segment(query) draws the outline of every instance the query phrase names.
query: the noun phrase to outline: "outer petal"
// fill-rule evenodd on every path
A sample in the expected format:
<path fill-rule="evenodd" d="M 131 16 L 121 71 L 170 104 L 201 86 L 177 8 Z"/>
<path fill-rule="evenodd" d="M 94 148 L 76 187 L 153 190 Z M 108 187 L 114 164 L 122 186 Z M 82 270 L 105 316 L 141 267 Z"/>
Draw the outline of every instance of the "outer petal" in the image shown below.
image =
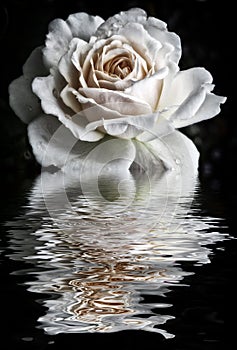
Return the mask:
<path fill-rule="evenodd" d="M 48 71 L 44 64 L 43 59 L 42 48 L 44 47 L 40 46 L 36 48 L 35 48 L 30 55 L 23 66 L 23 73 L 25 77 L 29 78 L 33 78 L 37 76 L 38 75 L 47 75 L 48 73 Z"/>
<path fill-rule="evenodd" d="M 183 120 L 178 120 L 178 119 L 173 123 L 176 128 L 180 128 L 191 124 L 199 122 L 203 120 L 209 119 L 220 113 L 220 104 L 221 104 L 225 103 L 226 99 L 226 97 L 218 96 L 212 93 L 207 93 L 205 99 L 203 103 L 196 113 L 192 118 Z"/>
<path fill-rule="evenodd" d="M 31 79 L 21 76 L 12 82 L 9 86 L 9 91 L 10 97 L 9 102 L 11 107 L 19 118 L 25 123 L 27 124 L 36 117 L 42 112 L 41 108 L 40 101 L 33 93 L 31 87 Z"/>
<path fill-rule="evenodd" d="M 117 112 L 124 116 L 129 115 L 135 115 L 148 114 L 152 112 L 151 106 L 139 96 L 138 97 L 128 93 L 128 94 L 119 91 L 109 90 L 101 88 L 100 89 L 94 88 L 82 88 L 78 91 L 88 98 L 93 100 L 99 105 L 101 105 L 107 108 Z"/>
<path fill-rule="evenodd" d="M 150 176 L 157 174 L 161 175 L 165 170 L 175 174 L 177 184 L 179 185 L 180 195 L 186 187 L 187 179 L 195 179 L 198 173 L 198 167 L 199 153 L 192 141 L 183 134 L 178 131 L 175 131 L 163 137 L 154 139 L 153 141 L 144 143 L 133 140 L 136 147 L 136 157 L 134 163 L 131 168 L 137 167 L 145 172 Z"/>
<path fill-rule="evenodd" d="M 61 57 L 67 52 L 69 44 L 73 37 L 77 37 L 87 41 L 93 35 L 97 28 L 103 21 L 103 19 L 97 16 L 91 16 L 83 12 L 70 15 L 66 21 L 60 19 L 56 19 L 52 21 L 49 25 L 49 32 L 45 43 L 44 56 L 45 63 L 49 68 L 57 65 Z"/>
<path fill-rule="evenodd" d="M 47 67 L 49 68 L 55 66 L 57 66 L 60 59 L 67 51 L 68 47 L 69 44 L 72 39 L 72 33 L 68 25 L 64 20 L 60 19 L 56 19 L 49 23 L 49 33 L 47 34 L 47 38 L 45 42 L 45 47 L 43 51 L 44 55 L 44 61 Z"/>
<path fill-rule="evenodd" d="M 137 150 L 137 155 L 135 161 L 139 165 L 147 172 L 153 173 L 157 171 L 159 172 L 161 167 L 167 170 L 176 172 L 177 175 L 182 177 L 182 174 L 192 176 L 196 176 L 198 168 L 199 153 L 192 141 L 183 134 L 177 130 L 169 134 L 160 138 L 157 138 L 152 141 L 144 143 L 140 143 L 134 140 Z"/>
<path fill-rule="evenodd" d="M 89 123 L 85 129 L 89 131 L 94 130 L 97 128 L 101 129 L 101 126 L 110 136 L 116 136 L 122 138 L 130 139 L 134 138 L 145 131 L 153 129 L 157 119 L 158 115 L 156 114 L 149 114 L 151 115 L 140 116 L 142 115 L 136 116 L 132 116 L 116 119 L 112 119 L 106 120 L 102 119 L 95 122 Z"/>
<path fill-rule="evenodd" d="M 94 122 L 105 119 L 110 120 L 118 118 L 122 118 L 125 116 L 113 108 L 117 106 L 118 110 L 119 104 L 122 105 L 125 101 L 120 98 L 115 104 L 108 104 L 108 108 L 106 104 L 102 104 L 102 100 L 99 104 L 92 98 L 88 98 L 84 96 L 78 92 L 74 89 L 67 87 L 68 91 L 71 91 L 76 97 L 82 106 L 82 110 L 83 114 L 89 122 Z M 123 110 L 129 110 L 134 113 L 140 109 L 137 108 L 135 111 L 134 106 L 135 102 L 137 102 L 135 106 L 139 107 L 139 105 L 142 110 L 144 114 L 144 105 L 146 106 L 146 110 L 148 113 L 151 112 L 150 106 L 144 104 L 142 105 L 139 101 L 124 94 L 125 98 L 126 96 L 126 104 L 123 108 Z M 112 91 L 108 92 L 112 94 Z M 129 117 L 133 117 L 130 114 Z M 112 105 L 112 109 L 110 108 Z"/>
<path fill-rule="evenodd" d="M 211 84 L 213 79 L 211 75 L 208 71 L 203 68 L 191 68 L 191 69 L 180 71 L 173 77 L 168 75 L 164 80 L 164 84 L 162 92 L 159 103 L 159 110 L 161 111 L 167 108 L 166 116 L 167 118 L 172 115 L 175 111 L 184 101 L 189 96 L 199 90 L 202 85 L 207 84 Z"/>
<path fill-rule="evenodd" d="M 220 104 L 225 102 L 226 98 L 221 96 L 218 96 L 209 92 L 213 89 L 214 85 L 211 85 L 213 79 L 210 73 L 203 68 L 194 68 L 183 71 L 179 71 L 176 75 L 173 80 L 169 77 L 165 80 L 163 89 L 159 104 L 159 110 L 164 112 L 164 116 L 172 122 L 175 128 L 183 127 L 212 117 L 220 112 Z"/>
<path fill-rule="evenodd" d="M 147 16 L 146 12 L 143 10 L 139 8 L 133 8 L 126 11 L 122 11 L 119 13 L 107 19 L 98 29 L 94 35 L 100 38 L 105 38 L 112 35 L 117 33 L 119 29 L 124 27 L 127 23 L 141 23 L 141 24 L 145 23 Z"/>
<path fill-rule="evenodd" d="M 190 95 L 181 105 L 171 117 L 170 122 L 171 120 L 175 128 L 179 128 L 187 126 L 213 117 L 220 112 L 220 104 L 225 102 L 226 98 L 219 96 L 213 94 L 209 92 L 208 87 L 204 86 L 200 90 L 195 93 Z"/>
<path fill-rule="evenodd" d="M 84 12 L 80 12 L 80 13 L 71 14 L 66 21 L 71 31 L 73 37 L 77 37 L 84 40 L 88 42 L 90 39 L 94 34 L 97 29 L 104 21 L 101 17 L 97 16 L 88 15 L 88 14 Z"/>
<path fill-rule="evenodd" d="M 117 172 L 123 172 L 124 169 L 128 170 L 134 161 L 136 155 L 136 151 L 133 143 L 131 140 L 127 140 L 116 138 L 110 138 L 106 137 L 93 148 L 91 152 L 86 155 L 82 164 L 81 171 L 82 169 L 81 176 L 87 183 L 87 179 L 84 175 L 84 173 L 89 173 L 93 174 L 93 177 L 98 179 L 100 174 L 105 170 L 108 171 L 117 169 Z M 99 174 L 96 178 L 95 174 Z"/>
<path fill-rule="evenodd" d="M 74 115 L 70 118 L 70 124 L 66 124 L 72 132 L 75 137 L 83 141 L 95 142 L 102 139 L 105 135 L 104 133 L 94 129 L 87 129 L 88 123 L 88 122 L 82 112 L 79 113 Z"/>
<path fill-rule="evenodd" d="M 144 28 L 147 30 L 150 35 L 161 43 L 163 47 L 168 44 L 170 45 L 170 52 L 169 56 L 170 60 L 171 60 L 178 64 L 178 63 L 180 59 L 182 50 L 181 49 L 181 44 L 179 36 L 176 34 L 167 30 L 167 24 L 164 22 L 156 18 L 152 17 L 148 17 L 148 18 L 145 24 L 144 23 Z"/>
<path fill-rule="evenodd" d="M 167 135 L 173 132 L 175 129 L 172 123 L 168 121 L 165 117 L 160 114 L 156 122 L 152 128 L 150 129 L 147 128 L 142 134 L 140 134 L 136 137 L 137 139 L 138 140 L 142 142 L 148 142 L 153 140 Z"/>
<path fill-rule="evenodd" d="M 23 73 L 25 74 L 10 83 L 9 88 L 9 102 L 11 107 L 19 118 L 25 123 L 28 123 L 36 117 L 42 112 L 39 99 L 32 91 L 31 83 L 35 76 L 40 75 L 46 75 L 47 71 L 43 64 L 42 57 L 42 48 L 38 46 L 31 54 L 25 63 L 23 67 Z"/>
<path fill-rule="evenodd" d="M 74 114 L 71 109 L 70 109 L 65 105 L 60 104 L 58 98 L 54 96 L 55 82 L 54 78 L 51 74 L 47 77 L 40 77 L 35 79 L 32 84 L 34 92 L 39 96 L 41 100 L 41 104 L 43 111 L 47 114 L 57 116 L 60 121 L 68 128 L 69 128 L 75 137 L 81 138 L 81 134 L 87 141 L 97 141 L 105 136 L 101 132 L 95 131 L 91 133 L 85 132 L 85 127 L 87 123 L 86 118 L 81 115 Z"/>
<path fill-rule="evenodd" d="M 63 122 L 64 119 L 66 114 L 72 114 L 72 110 L 71 112 L 66 106 L 61 106 L 58 102 L 58 98 L 59 97 L 55 96 L 54 92 L 56 88 L 56 83 L 53 75 L 50 75 L 46 77 L 39 77 L 35 78 L 32 84 L 32 88 L 35 94 L 40 98 L 43 111 L 47 114 L 51 114 L 56 116 Z"/>
<path fill-rule="evenodd" d="M 182 171 L 181 175 L 182 177 L 182 173 L 187 175 L 188 174 L 196 176 L 198 169 L 199 153 L 196 147 L 192 141 L 186 136 L 182 133 L 177 130 L 161 138 L 162 142 L 166 145 L 171 157 L 170 160 L 173 158 L 172 167 L 175 168 L 179 167 Z M 157 140 L 149 142 L 154 146 L 156 144 Z"/>
<path fill-rule="evenodd" d="M 79 86 L 79 73 L 75 66 L 72 62 L 72 56 L 74 52 L 78 46 L 83 47 L 84 47 L 88 44 L 86 42 L 80 39 L 76 38 L 75 38 L 70 42 L 67 53 L 60 59 L 58 66 L 59 71 L 61 74 L 70 85 L 75 87 L 76 88 L 80 87 Z"/>
<path fill-rule="evenodd" d="M 134 145 L 136 148 L 136 157 L 131 167 L 131 171 L 137 169 L 145 173 L 150 176 L 154 174 L 160 175 L 168 169 L 171 169 L 171 164 L 167 160 L 162 154 L 164 147 L 163 143 L 158 140 L 155 146 L 148 143 L 144 143 L 134 140 Z"/>
<path fill-rule="evenodd" d="M 60 123 L 56 117 L 47 115 L 41 115 L 40 117 L 35 119 L 28 127 L 28 136 L 35 156 L 38 162 L 44 167 L 54 166 L 60 168 L 67 166 L 72 162 L 80 163 L 87 153 L 91 151 L 98 144 L 94 142 L 83 142 L 74 137 L 70 130 Z"/>
<path fill-rule="evenodd" d="M 174 113 L 170 116 L 169 120 L 173 122 L 174 126 L 178 124 L 180 120 L 183 121 L 188 119 L 188 120 L 194 116 L 200 107 L 203 103 L 205 99 L 206 94 L 212 87 L 209 85 L 203 85 L 198 89 L 192 92 L 182 103 Z"/>

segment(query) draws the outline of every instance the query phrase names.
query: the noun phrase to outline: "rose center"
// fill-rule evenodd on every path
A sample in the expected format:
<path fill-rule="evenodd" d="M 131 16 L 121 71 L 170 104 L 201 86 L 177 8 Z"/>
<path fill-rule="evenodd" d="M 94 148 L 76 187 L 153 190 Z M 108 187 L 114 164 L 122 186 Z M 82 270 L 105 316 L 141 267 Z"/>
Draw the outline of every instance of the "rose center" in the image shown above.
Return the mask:
<path fill-rule="evenodd" d="M 118 78 L 123 79 L 128 75 L 130 74 L 133 68 L 130 59 L 126 57 L 117 57 L 112 60 L 108 62 L 104 65 L 104 71 L 108 74 L 113 77 L 117 77 Z"/>

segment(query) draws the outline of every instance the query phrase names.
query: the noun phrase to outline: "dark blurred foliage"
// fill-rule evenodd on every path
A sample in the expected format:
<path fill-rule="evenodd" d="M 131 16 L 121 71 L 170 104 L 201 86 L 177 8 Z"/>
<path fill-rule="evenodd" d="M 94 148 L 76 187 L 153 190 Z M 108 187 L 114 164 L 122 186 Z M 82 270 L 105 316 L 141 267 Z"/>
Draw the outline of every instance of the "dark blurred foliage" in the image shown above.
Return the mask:
<path fill-rule="evenodd" d="M 227 101 L 222 107 L 221 113 L 214 118 L 181 130 L 192 138 L 200 152 L 200 177 L 202 181 L 215 190 L 220 188 L 231 194 L 235 193 L 236 183 L 234 173 L 234 165 L 237 160 L 237 126 L 233 103 L 234 97 L 233 82 L 236 62 L 233 49 L 234 35 L 234 22 L 233 18 L 234 6 L 229 1 L 191 0 L 120 1 L 60 0 L 6 0 L 1 2 L 0 11 L 1 68 L 0 79 L 1 145 L 1 176 L 5 177 L 11 183 L 17 183 L 17 179 L 25 179 L 33 177 L 40 169 L 31 153 L 30 146 L 27 141 L 26 126 L 20 122 L 8 105 L 8 86 L 11 81 L 22 74 L 22 66 L 33 49 L 44 42 L 49 22 L 55 18 L 61 18 L 66 19 L 69 14 L 81 11 L 106 18 L 120 11 L 135 7 L 141 7 L 146 10 L 148 14 L 167 22 L 169 30 L 177 33 L 181 38 L 183 52 L 180 64 L 181 70 L 197 66 L 202 66 L 209 70 L 213 76 L 215 85 L 215 93 L 220 95 L 227 96 Z"/>

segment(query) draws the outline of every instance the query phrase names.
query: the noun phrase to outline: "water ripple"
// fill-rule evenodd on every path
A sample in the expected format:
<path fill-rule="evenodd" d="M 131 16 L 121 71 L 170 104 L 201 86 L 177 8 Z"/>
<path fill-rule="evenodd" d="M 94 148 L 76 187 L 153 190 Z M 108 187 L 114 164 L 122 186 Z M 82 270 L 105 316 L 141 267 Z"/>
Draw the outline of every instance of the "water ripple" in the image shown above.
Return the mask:
<path fill-rule="evenodd" d="M 198 187 L 197 179 L 185 179 L 181 187 L 179 179 L 170 174 L 166 174 L 162 177 L 149 179 L 142 175 L 110 176 L 100 179 L 99 190 L 94 191 L 94 186 L 87 186 L 86 191 L 76 176 L 67 177 L 59 172 L 53 174 L 46 172 L 40 175 L 29 194 L 29 199 L 24 214 L 7 223 L 10 240 L 10 259 L 29 262 L 32 267 L 16 271 L 15 274 L 22 275 L 28 280 L 24 282 L 30 292 L 43 293 L 42 301 L 47 310 L 39 319 L 39 326 L 50 334 L 84 332 L 113 332 L 131 329 L 141 329 L 146 331 L 159 332 L 168 338 L 174 335 L 159 327 L 172 318 L 172 305 L 166 302 L 165 296 L 175 286 L 185 285 L 185 276 L 193 274 L 184 270 L 185 262 L 192 262 L 193 266 L 209 263 L 214 243 L 228 239 L 227 235 L 220 233 L 218 229 L 222 224 L 220 218 L 204 217 L 194 205 Z M 154 296 L 156 301 L 146 301 L 149 295 Z"/>

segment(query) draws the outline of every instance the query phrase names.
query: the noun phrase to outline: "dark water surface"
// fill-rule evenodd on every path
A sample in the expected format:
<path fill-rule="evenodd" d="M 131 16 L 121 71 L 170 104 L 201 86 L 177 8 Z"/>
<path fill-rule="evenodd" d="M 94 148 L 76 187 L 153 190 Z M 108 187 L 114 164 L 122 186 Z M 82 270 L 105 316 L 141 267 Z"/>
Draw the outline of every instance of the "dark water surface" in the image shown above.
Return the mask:
<path fill-rule="evenodd" d="M 113 348 L 116 343 L 126 349 L 144 347 L 144 341 L 152 348 L 171 349 L 205 349 L 234 348 L 234 321 L 228 321 L 234 312 L 234 282 L 236 275 L 236 250 L 235 229 L 233 225 L 234 210 L 218 191 L 210 191 L 197 179 L 187 179 L 182 186 L 170 175 L 157 178 L 149 178 L 142 174 L 102 177 L 96 185 L 91 179 L 84 185 L 75 174 L 49 173 L 45 171 L 16 191 L 9 191 L 2 210 L 1 241 L 1 338 L 7 339 L 5 345 L 1 345 L 1 349 L 56 349 L 60 346 L 83 348 L 90 347 Z"/>

